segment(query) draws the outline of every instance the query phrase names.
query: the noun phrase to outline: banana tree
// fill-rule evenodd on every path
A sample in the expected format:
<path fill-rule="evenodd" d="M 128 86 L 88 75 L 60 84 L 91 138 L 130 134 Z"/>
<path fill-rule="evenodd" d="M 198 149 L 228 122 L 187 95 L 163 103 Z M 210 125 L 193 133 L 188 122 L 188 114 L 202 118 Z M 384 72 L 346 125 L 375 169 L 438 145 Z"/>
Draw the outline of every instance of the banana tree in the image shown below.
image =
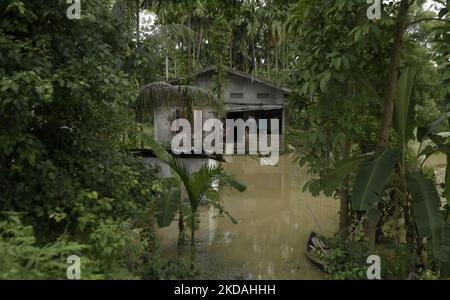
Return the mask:
<path fill-rule="evenodd" d="M 364 155 L 350 158 L 337 163 L 334 168 L 328 171 L 322 182 L 324 191 L 329 194 L 336 189 L 345 177 L 357 169 L 354 181 L 352 197 L 352 210 L 365 212 L 369 221 L 375 226 L 379 220 L 380 212 L 378 208 L 380 200 L 386 185 L 392 175 L 396 174 L 400 182 L 400 186 L 394 187 L 396 196 L 403 199 L 403 207 L 406 221 L 410 209 L 412 209 L 412 229 L 407 223 L 407 230 L 415 232 L 416 228 L 420 239 L 414 238 L 414 243 L 420 243 L 420 240 L 428 240 L 436 265 L 450 267 L 450 225 L 448 215 L 441 210 L 441 200 L 434 181 L 425 174 L 424 168 L 427 158 L 434 154 L 439 152 L 447 155 L 447 163 L 444 195 L 448 206 L 450 202 L 450 144 L 448 140 L 449 134 L 443 133 L 436 133 L 436 129 L 450 116 L 444 116 L 424 128 L 417 128 L 415 124 L 415 106 L 412 95 L 414 76 L 411 70 L 405 69 L 400 77 L 395 102 L 395 126 L 400 142 L 400 149 L 387 149 L 377 156 L 370 156 L 364 161 Z M 419 162 L 412 168 L 406 162 L 406 154 L 409 149 L 409 143 L 413 136 L 414 129 L 417 133 L 416 138 L 420 144 L 417 158 L 411 162 Z M 431 144 L 421 151 L 422 145 L 426 139 Z M 393 172 L 397 168 L 401 172 Z"/>
<path fill-rule="evenodd" d="M 155 155 L 170 167 L 173 173 L 187 193 L 189 206 L 191 211 L 191 257 L 193 262 L 195 250 L 195 217 L 197 213 L 200 201 L 206 197 L 210 205 L 218 209 L 220 213 L 227 215 L 234 223 L 235 221 L 223 207 L 218 193 L 213 187 L 213 182 L 218 182 L 220 186 L 227 186 L 242 192 L 246 191 L 246 186 L 241 183 L 225 172 L 221 165 L 210 167 L 204 165 L 196 172 L 191 175 L 181 159 L 175 158 L 169 154 L 166 150 L 153 139 L 149 138 L 148 142 Z M 173 189 L 165 201 L 161 202 L 159 214 L 164 220 L 163 225 L 171 224 L 169 220 L 175 216 L 178 205 L 182 200 L 179 191 L 181 187 Z"/>

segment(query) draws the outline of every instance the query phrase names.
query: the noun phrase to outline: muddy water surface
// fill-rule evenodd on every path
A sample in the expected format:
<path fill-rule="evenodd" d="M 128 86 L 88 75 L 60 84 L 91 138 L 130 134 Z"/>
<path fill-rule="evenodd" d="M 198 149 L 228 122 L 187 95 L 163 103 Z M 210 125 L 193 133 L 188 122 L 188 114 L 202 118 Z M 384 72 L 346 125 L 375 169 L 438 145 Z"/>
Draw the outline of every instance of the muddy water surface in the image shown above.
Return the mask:
<path fill-rule="evenodd" d="M 197 234 L 199 242 L 198 262 L 207 279 L 320 279 L 325 276 L 305 258 L 304 249 L 308 234 L 312 230 L 326 234 L 333 234 L 337 229 L 339 204 L 337 200 L 323 197 L 313 197 L 307 192 L 302 191 L 303 185 L 309 178 L 305 169 L 292 162 L 292 157 L 286 155 L 281 157 L 278 166 L 261 166 L 258 159 L 250 157 L 233 157 L 227 158 L 230 162 L 224 163 L 225 170 L 247 185 L 247 189 L 244 193 L 228 190 L 222 191 L 225 207 L 239 223 L 234 225 L 228 218 L 215 216 L 206 207 L 202 207 L 200 228 Z M 177 229 L 175 225 L 157 232 L 161 242 L 161 246 L 167 255 L 176 255 L 176 245 Z"/>

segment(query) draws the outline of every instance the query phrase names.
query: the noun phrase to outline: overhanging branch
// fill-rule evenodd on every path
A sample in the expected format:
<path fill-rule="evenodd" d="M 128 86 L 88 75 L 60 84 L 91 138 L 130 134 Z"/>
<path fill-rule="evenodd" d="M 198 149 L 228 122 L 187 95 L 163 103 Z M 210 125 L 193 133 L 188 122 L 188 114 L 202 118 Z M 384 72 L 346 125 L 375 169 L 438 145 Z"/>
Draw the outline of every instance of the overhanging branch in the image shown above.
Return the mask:
<path fill-rule="evenodd" d="M 446 22 L 450 23 L 450 19 L 431 18 L 430 16 L 430 18 L 426 18 L 415 20 L 409 23 L 408 26 L 409 26 L 420 23 L 420 22 L 431 21 L 439 21 Z"/>

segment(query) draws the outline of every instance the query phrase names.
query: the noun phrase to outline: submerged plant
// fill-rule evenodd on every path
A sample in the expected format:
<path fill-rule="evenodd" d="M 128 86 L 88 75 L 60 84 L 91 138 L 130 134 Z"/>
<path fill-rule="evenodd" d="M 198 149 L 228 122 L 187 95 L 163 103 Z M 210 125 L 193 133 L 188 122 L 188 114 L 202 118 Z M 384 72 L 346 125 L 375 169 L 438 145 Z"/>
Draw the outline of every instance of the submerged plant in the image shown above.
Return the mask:
<path fill-rule="evenodd" d="M 236 180 L 230 175 L 226 173 L 221 165 L 210 167 L 204 164 L 196 173 L 190 174 L 188 170 L 181 159 L 174 158 L 160 145 L 153 139 L 149 138 L 149 143 L 156 156 L 169 166 L 181 185 L 171 190 L 170 196 L 160 205 L 163 209 L 158 212 L 166 216 L 174 217 L 177 209 L 182 201 L 179 190 L 185 188 L 190 208 L 191 220 L 191 248 L 193 254 L 195 249 L 195 215 L 197 214 L 198 208 L 202 199 L 206 198 L 211 205 L 222 213 L 230 217 L 233 222 L 236 222 L 223 207 L 218 192 L 213 186 L 213 182 L 218 182 L 220 186 L 228 186 L 241 192 L 246 191 L 246 186 Z M 168 221 L 162 225 L 167 225 Z M 163 203 L 170 203 L 165 205 Z"/>

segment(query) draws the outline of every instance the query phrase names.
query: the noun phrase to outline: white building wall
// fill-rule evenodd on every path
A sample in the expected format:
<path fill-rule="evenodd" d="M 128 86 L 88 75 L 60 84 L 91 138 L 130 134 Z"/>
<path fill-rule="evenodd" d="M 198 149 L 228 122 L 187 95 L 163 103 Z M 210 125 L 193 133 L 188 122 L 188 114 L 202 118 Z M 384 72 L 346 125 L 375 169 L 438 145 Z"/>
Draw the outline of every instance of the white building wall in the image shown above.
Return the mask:
<path fill-rule="evenodd" d="M 183 162 L 188 170 L 190 174 L 192 174 L 198 171 L 205 164 L 211 167 L 218 166 L 219 162 L 213 159 L 208 158 L 180 158 Z M 170 167 L 166 163 L 162 162 L 159 158 L 153 157 L 148 157 L 150 158 L 145 158 L 151 166 L 155 167 L 158 171 L 160 177 L 165 179 L 172 177 L 172 173 Z M 217 183 L 213 183 L 213 187 L 218 187 Z"/>
<path fill-rule="evenodd" d="M 178 106 L 174 107 L 165 107 L 163 106 L 156 110 L 154 116 L 154 137 L 157 142 L 161 144 L 170 149 L 171 141 L 174 135 L 171 131 L 171 127 L 174 120 L 175 122 L 175 114 L 177 109 L 181 110 L 182 108 Z M 202 114 L 203 122 L 209 119 L 217 117 L 217 114 L 212 107 L 205 107 L 201 108 L 195 108 L 196 111 L 201 110 Z M 195 126 L 192 122 L 191 127 Z"/>

